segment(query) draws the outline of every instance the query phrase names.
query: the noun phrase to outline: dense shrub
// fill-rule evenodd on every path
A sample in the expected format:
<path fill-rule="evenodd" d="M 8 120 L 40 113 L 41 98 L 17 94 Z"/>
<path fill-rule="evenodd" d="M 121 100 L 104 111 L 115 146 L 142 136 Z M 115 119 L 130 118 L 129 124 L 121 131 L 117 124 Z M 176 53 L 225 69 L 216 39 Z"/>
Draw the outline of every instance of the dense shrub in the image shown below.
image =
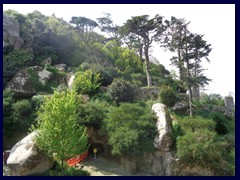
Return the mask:
<path fill-rule="evenodd" d="M 162 103 L 169 107 L 172 107 L 179 99 L 176 93 L 172 88 L 173 87 L 167 86 L 162 86 L 160 90 L 159 96 L 161 101 L 161 103 Z"/>
<path fill-rule="evenodd" d="M 183 129 L 184 135 L 182 136 L 178 136 L 177 141 L 177 151 L 176 155 L 183 160 L 189 163 L 195 163 L 205 167 L 208 167 L 216 172 L 220 172 L 221 175 L 227 172 L 224 171 L 227 161 L 225 156 L 228 152 L 226 148 L 228 147 L 228 142 L 221 138 L 219 138 L 214 130 L 215 126 L 215 121 L 208 119 L 204 119 L 201 117 L 186 117 L 188 118 L 183 118 L 179 121 L 182 131 Z"/>
<path fill-rule="evenodd" d="M 99 87 L 100 85 L 99 80 L 100 82 L 100 75 L 93 72 L 89 70 L 84 72 L 79 72 L 75 73 L 75 76 L 73 84 L 73 89 L 77 92 L 81 94 L 84 94 L 93 95 Z"/>
<path fill-rule="evenodd" d="M 19 100 L 21 101 L 16 101 L 18 102 L 14 103 L 12 107 L 13 107 L 14 114 L 17 114 L 21 116 L 27 116 L 31 113 L 32 107 L 31 103 L 27 100 Z"/>
<path fill-rule="evenodd" d="M 153 143 L 152 144 L 155 134 L 156 136 L 156 128 L 153 120 L 153 116 L 149 107 L 137 104 L 122 103 L 119 107 L 112 107 L 107 117 L 104 122 L 108 137 L 109 137 L 109 143 L 112 147 L 112 154 L 117 154 L 134 155 L 144 152 L 154 150 Z"/>
<path fill-rule="evenodd" d="M 20 70 L 30 65 L 31 64 L 34 57 L 33 52 L 30 50 L 15 50 L 7 54 L 4 54 L 3 57 L 3 73 L 4 85 L 9 81 L 10 81 L 13 76 Z"/>
<path fill-rule="evenodd" d="M 4 116 L 8 116 L 11 115 L 12 106 L 13 100 L 13 95 L 10 91 L 4 90 L 3 93 L 3 114 Z"/>
<path fill-rule="evenodd" d="M 92 126 L 97 129 L 99 129 L 101 125 L 103 120 L 106 116 L 107 111 L 108 113 L 108 108 L 106 103 L 96 102 L 88 102 L 85 104 L 81 104 L 81 106 L 79 109 L 79 114 L 80 120 L 79 118 L 80 124 L 87 126 Z"/>
<path fill-rule="evenodd" d="M 216 165 L 221 161 L 222 157 L 222 153 L 221 149 L 224 149 L 225 145 L 224 141 L 223 143 L 216 141 L 216 133 L 213 132 L 206 129 L 202 129 L 197 131 L 187 133 L 183 136 L 178 137 L 177 142 L 177 156 L 185 161 L 195 163 L 206 166 Z"/>
<path fill-rule="evenodd" d="M 134 96 L 136 88 L 135 86 L 131 85 L 131 83 L 120 78 L 118 79 L 114 79 L 113 83 L 109 86 L 108 91 L 108 93 L 112 99 L 116 101 L 117 103 L 124 102 L 130 102 L 134 100 Z"/>

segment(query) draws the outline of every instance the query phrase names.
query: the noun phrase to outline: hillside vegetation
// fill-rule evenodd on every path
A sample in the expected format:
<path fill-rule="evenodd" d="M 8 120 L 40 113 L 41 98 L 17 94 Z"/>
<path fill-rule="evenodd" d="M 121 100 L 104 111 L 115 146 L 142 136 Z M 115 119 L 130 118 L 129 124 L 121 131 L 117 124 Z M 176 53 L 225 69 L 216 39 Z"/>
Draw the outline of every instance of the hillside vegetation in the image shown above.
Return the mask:
<path fill-rule="evenodd" d="M 103 145 L 107 153 L 112 156 L 126 156 L 132 157 L 155 151 L 153 143 L 157 131 L 155 118 L 151 111 L 151 107 L 155 102 L 160 102 L 166 105 L 171 114 L 174 140 L 173 150 L 178 158 L 190 164 L 194 163 L 212 170 L 217 175 L 235 175 L 235 117 L 226 115 L 223 111 L 215 111 L 216 107 L 224 107 L 224 98 L 217 94 L 208 95 L 200 92 L 211 80 L 205 76 L 202 65 L 205 60 L 209 62 L 208 56 L 211 52 L 211 45 L 205 40 L 203 35 L 191 32 L 188 28 L 189 21 L 173 17 L 169 20 L 159 15 L 152 17 L 146 15 L 134 17 L 128 20 L 121 26 L 115 25 L 110 14 L 106 14 L 95 21 L 85 17 L 72 17 L 71 21 L 67 22 L 55 16 L 46 16 L 37 11 L 24 15 L 12 10 L 6 10 L 3 15 L 10 17 L 18 22 L 20 29 L 19 35 L 24 42 L 19 49 L 7 38 L 3 50 L 3 101 L 4 149 L 9 149 L 12 145 L 9 140 L 15 133 L 28 132 L 31 127 L 46 133 L 38 140 L 39 146 L 50 154 L 59 150 L 66 150 L 58 153 L 58 159 L 62 161 L 72 156 L 76 151 L 72 148 L 77 147 L 83 151 L 91 146 L 91 142 L 86 142 L 86 128 L 92 127 L 104 141 Z M 155 41 L 161 47 L 175 54 L 169 61 L 179 72 L 169 71 L 151 55 L 151 44 Z M 20 71 L 26 73 L 33 92 L 24 96 L 13 90 L 9 85 Z M 45 70 L 51 73 L 48 80 L 44 81 L 39 80 L 38 73 Z M 73 131 L 77 132 L 82 143 L 80 144 L 69 143 L 69 139 L 74 135 Z M 176 112 L 173 107 L 179 102 L 186 102 L 186 110 Z M 56 133 L 61 134 L 61 144 L 55 143 Z M 73 84 L 69 88 L 68 79 L 74 75 Z M 60 64 L 65 64 L 63 69 L 58 68 Z M 102 34 L 97 33 L 97 29 L 102 30 Z M 62 164 L 61 169 L 67 168 Z"/>

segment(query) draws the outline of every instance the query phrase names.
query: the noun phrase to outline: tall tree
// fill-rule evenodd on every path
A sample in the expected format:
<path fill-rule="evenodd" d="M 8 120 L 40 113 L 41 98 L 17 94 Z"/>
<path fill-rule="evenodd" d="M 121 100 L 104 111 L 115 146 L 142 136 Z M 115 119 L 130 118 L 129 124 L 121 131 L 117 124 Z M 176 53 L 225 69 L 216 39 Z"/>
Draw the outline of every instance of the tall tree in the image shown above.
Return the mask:
<path fill-rule="evenodd" d="M 152 86 L 152 80 L 150 72 L 149 52 L 149 49 L 151 44 L 156 36 L 160 34 L 160 29 L 163 29 L 162 22 L 162 17 L 158 15 L 157 15 L 153 18 L 151 19 L 150 20 L 148 15 L 141 15 L 143 16 L 138 16 L 132 17 L 132 19 L 127 20 L 127 22 L 120 28 L 120 32 L 122 36 L 127 36 L 131 34 L 134 34 L 140 38 L 141 38 L 142 42 L 143 42 L 146 67 L 146 74 L 147 78 L 148 86 Z"/>
<path fill-rule="evenodd" d="M 182 57 L 182 53 L 184 44 L 184 32 L 185 30 L 188 26 L 189 22 L 186 22 L 185 19 L 178 19 L 174 17 L 171 17 L 171 21 L 166 20 L 165 22 L 167 27 L 167 28 L 162 37 L 159 41 L 160 42 L 162 47 L 169 50 L 171 52 L 176 52 L 176 56 L 174 56 L 170 59 L 172 63 L 172 65 L 174 65 L 178 68 L 179 72 L 179 76 L 180 80 L 183 80 L 184 68 L 184 62 Z"/>
<path fill-rule="evenodd" d="M 210 44 L 206 44 L 206 41 L 202 40 L 202 36 L 200 35 L 190 33 L 187 29 L 185 29 L 184 34 L 184 44 L 183 48 L 182 57 L 184 61 L 186 70 L 186 72 L 184 75 L 184 81 L 186 84 L 188 88 L 189 94 L 189 102 L 190 116 L 194 115 L 193 114 L 192 107 L 192 97 L 193 99 L 192 89 L 197 87 L 206 85 L 211 80 L 202 74 L 203 70 L 205 70 L 201 68 L 201 65 L 203 58 L 207 59 L 209 62 L 208 56 L 211 51 Z"/>
<path fill-rule="evenodd" d="M 55 152 L 58 159 L 61 160 L 62 169 L 63 171 L 63 161 L 66 159 L 78 154 L 80 154 L 86 151 L 88 146 L 88 139 L 87 135 L 86 130 L 83 126 L 80 126 L 77 122 L 79 118 L 78 115 L 79 102 L 76 93 L 73 91 L 69 91 L 67 92 L 60 92 L 62 93 L 55 92 L 53 96 L 46 100 L 40 108 L 38 112 L 38 122 L 36 126 L 33 130 L 37 130 L 38 134 L 36 140 L 37 143 L 40 148 L 41 149 L 47 152 L 51 155 Z"/>
<path fill-rule="evenodd" d="M 109 40 L 118 40 L 119 36 L 118 30 L 119 28 L 119 26 L 113 23 L 113 21 L 111 17 L 111 14 L 107 13 L 104 13 L 105 16 L 103 17 L 97 18 L 98 23 L 102 32 L 106 32 L 110 37 Z"/>

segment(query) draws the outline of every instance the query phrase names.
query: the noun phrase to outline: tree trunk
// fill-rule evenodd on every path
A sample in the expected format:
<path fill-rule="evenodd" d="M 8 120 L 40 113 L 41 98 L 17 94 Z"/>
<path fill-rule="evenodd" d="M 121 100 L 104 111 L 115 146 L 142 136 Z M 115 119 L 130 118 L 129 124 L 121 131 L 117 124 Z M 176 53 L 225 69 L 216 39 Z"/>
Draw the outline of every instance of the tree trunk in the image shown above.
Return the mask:
<path fill-rule="evenodd" d="M 150 87 L 152 86 L 152 81 L 150 71 L 150 65 L 148 52 L 149 48 L 149 42 L 148 41 L 150 40 L 145 40 L 144 52 L 145 56 L 146 68 L 146 72 L 148 87 Z"/>
<path fill-rule="evenodd" d="M 191 114 L 188 114 L 192 117 L 193 116 L 192 103 L 192 91 L 191 86 L 188 87 L 189 91 L 189 113 Z"/>
<path fill-rule="evenodd" d="M 183 67 L 182 63 L 180 50 L 178 47 L 178 63 L 179 73 L 180 81 L 183 81 L 183 68 L 182 65 Z"/>

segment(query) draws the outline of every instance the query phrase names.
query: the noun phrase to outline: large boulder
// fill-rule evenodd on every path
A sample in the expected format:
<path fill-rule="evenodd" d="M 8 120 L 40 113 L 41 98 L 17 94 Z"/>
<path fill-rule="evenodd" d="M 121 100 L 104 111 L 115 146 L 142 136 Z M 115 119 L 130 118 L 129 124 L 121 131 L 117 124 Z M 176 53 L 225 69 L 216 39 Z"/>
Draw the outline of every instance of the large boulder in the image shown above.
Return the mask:
<path fill-rule="evenodd" d="M 34 95 L 40 87 L 44 87 L 50 78 L 51 78 L 52 74 L 51 72 L 39 66 L 32 66 L 34 67 L 29 67 L 21 70 L 15 75 L 7 85 L 6 89 L 7 89 L 13 92 L 16 96 L 25 97 L 30 97 Z"/>
<path fill-rule="evenodd" d="M 20 49 L 24 42 L 22 38 L 19 36 L 20 30 L 19 24 L 17 20 L 16 20 L 11 17 L 9 17 L 5 15 L 3 15 L 3 47 L 4 47 L 10 44 L 14 46 L 15 49 Z"/>
<path fill-rule="evenodd" d="M 187 113 L 189 108 L 189 104 L 187 102 L 183 101 L 181 102 L 179 102 L 175 103 L 175 104 L 172 109 L 175 113 L 186 114 Z"/>
<path fill-rule="evenodd" d="M 67 85 L 70 89 L 72 89 L 73 83 L 75 77 L 74 74 L 70 73 L 69 74 L 68 73 L 66 77 Z"/>
<path fill-rule="evenodd" d="M 37 133 L 38 132 L 34 131 L 16 144 L 17 145 L 14 145 L 10 152 L 10 153 L 9 157 L 7 161 L 7 165 L 10 169 L 12 174 L 16 176 L 22 176 L 31 175 L 37 173 L 41 173 L 49 169 L 53 166 L 53 159 L 50 158 L 45 154 L 36 146 L 34 138 L 36 137 Z"/>
<path fill-rule="evenodd" d="M 66 64 L 57 64 L 53 66 L 60 71 L 65 71 L 66 67 Z"/>
<path fill-rule="evenodd" d="M 157 120 L 156 125 L 158 130 L 158 134 L 155 138 L 154 140 L 154 144 L 155 148 L 156 148 L 163 151 L 170 151 L 173 143 L 173 137 L 171 125 L 171 119 L 168 111 L 166 106 L 163 104 L 159 103 L 152 105 L 152 109 L 155 114 L 157 118 Z"/>

